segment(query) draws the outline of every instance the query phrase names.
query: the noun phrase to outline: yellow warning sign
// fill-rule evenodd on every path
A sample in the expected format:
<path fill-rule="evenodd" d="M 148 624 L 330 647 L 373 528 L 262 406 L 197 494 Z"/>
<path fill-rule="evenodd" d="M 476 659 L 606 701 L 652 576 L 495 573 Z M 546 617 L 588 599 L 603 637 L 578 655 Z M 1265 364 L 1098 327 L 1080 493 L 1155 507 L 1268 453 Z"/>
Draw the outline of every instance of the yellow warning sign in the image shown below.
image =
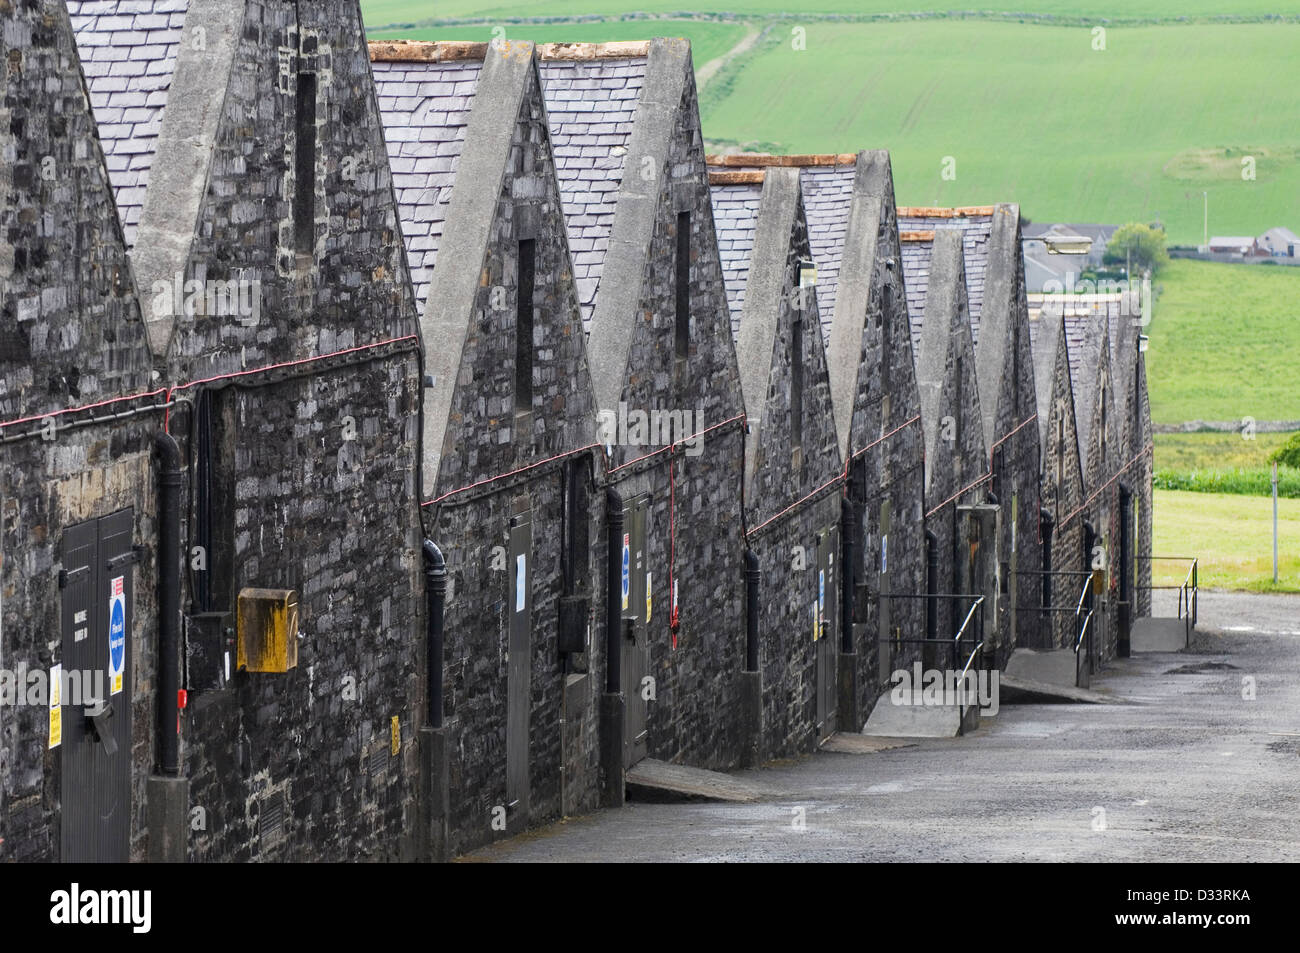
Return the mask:
<path fill-rule="evenodd" d="M 61 744 L 62 723 L 61 718 L 61 665 L 55 665 L 51 670 L 50 677 L 49 700 L 49 748 L 53 749 Z"/>

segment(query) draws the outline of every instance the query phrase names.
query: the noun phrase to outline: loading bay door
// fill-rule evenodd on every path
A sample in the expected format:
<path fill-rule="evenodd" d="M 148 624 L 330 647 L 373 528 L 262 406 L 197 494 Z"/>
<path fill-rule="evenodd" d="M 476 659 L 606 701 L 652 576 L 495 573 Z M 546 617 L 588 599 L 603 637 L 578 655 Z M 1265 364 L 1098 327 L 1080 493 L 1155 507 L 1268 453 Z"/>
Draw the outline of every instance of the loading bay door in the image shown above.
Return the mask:
<path fill-rule="evenodd" d="M 509 536 L 510 546 L 508 569 L 510 576 L 507 678 L 507 811 L 512 823 L 516 818 L 524 825 L 529 813 L 530 780 L 529 773 L 529 745 L 532 647 L 531 642 L 531 518 L 528 513 L 512 517 Z"/>
<path fill-rule="evenodd" d="M 649 674 L 648 592 L 646 531 L 650 497 L 642 495 L 632 499 L 625 527 L 622 561 L 624 576 L 622 583 L 622 621 L 623 625 L 622 656 L 623 690 L 625 703 L 624 768 L 631 768 L 647 756 L 647 702 L 642 685 Z"/>
<path fill-rule="evenodd" d="M 61 857 L 64 862 L 125 862 L 129 860 L 130 818 L 131 711 L 133 602 L 133 510 L 127 508 L 112 515 L 72 526 L 65 531 L 62 542 L 61 613 L 61 668 L 67 674 L 69 692 L 61 697 Z"/>
<path fill-rule="evenodd" d="M 836 620 L 839 603 L 837 596 L 835 555 L 838 548 L 838 532 L 833 528 L 817 533 L 816 584 L 814 608 L 814 636 L 816 643 L 816 718 L 818 739 L 828 736 L 835 730 L 836 657 L 838 644 L 835 634 L 837 630 Z"/>

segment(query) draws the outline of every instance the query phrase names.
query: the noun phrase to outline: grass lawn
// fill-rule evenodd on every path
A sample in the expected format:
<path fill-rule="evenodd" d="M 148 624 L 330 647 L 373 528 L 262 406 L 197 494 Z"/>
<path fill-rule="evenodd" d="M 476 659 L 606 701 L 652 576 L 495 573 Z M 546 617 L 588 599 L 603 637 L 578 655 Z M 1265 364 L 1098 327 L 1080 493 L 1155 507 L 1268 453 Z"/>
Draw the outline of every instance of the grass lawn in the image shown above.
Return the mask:
<path fill-rule="evenodd" d="M 819 13 L 871 14 L 904 11 L 939 11 L 963 9 L 1069 16 L 1105 15 L 1112 17 L 1163 17 L 1300 13 L 1298 0 L 1167 0 L 983 0 L 978 4 L 955 4 L 948 0 L 804 0 L 796 4 L 785 0 L 659 0 L 632 0 L 622 3 L 605 0 L 447 0 L 361 0 L 365 21 L 373 27 L 395 22 L 416 22 L 428 18 L 571 16 L 590 14 L 614 15 L 620 12 L 674 13 L 688 9 L 695 12 L 728 12 L 740 15 Z"/>
<path fill-rule="evenodd" d="M 1146 361 L 1153 422 L 1176 423 L 1194 419 L 1236 421 L 1248 416 L 1261 420 L 1300 420 L 1300 268 L 1234 265 L 1176 260 L 1155 280 L 1160 289 L 1150 327 Z"/>
<path fill-rule="evenodd" d="M 744 24 L 685 20 L 656 20 L 652 21 L 617 21 L 605 23 L 537 24 L 503 24 L 507 38 L 540 42 L 605 42 L 625 40 L 642 40 L 655 36 L 685 37 L 691 41 L 693 62 L 696 68 L 725 53 L 739 42 L 746 32 Z M 367 36 L 371 39 L 454 40 L 490 41 L 494 38 L 491 24 L 371 31 Z"/>
<path fill-rule="evenodd" d="M 1279 585 L 1272 585 L 1272 504 L 1269 498 L 1158 490 L 1154 492 L 1153 531 L 1153 552 L 1157 555 L 1197 556 L 1199 584 L 1204 587 L 1266 591 L 1300 592 L 1300 500 L 1279 500 Z M 1188 565 L 1175 562 L 1154 562 L 1153 584 L 1181 584 Z"/>

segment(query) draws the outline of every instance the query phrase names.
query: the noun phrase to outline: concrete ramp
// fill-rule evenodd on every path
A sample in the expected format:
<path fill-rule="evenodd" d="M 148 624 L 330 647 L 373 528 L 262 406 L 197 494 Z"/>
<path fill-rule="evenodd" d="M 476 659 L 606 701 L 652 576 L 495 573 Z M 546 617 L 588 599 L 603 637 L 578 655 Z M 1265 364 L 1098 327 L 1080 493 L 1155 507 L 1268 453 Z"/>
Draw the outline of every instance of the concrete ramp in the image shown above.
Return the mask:
<path fill-rule="evenodd" d="M 1185 620 L 1174 618 L 1164 618 L 1146 617 L 1134 621 L 1131 628 L 1130 645 L 1131 652 L 1174 652 L 1181 651 L 1187 646 L 1188 638 Z"/>
<path fill-rule="evenodd" d="M 846 754 L 868 754 L 886 750 L 916 746 L 915 742 L 902 738 L 877 737 L 843 732 L 836 732 L 820 746 L 819 751 Z"/>
<path fill-rule="evenodd" d="M 1012 675 L 1009 670 L 1001 676 L 999 683 L 999 701 L 1000 705 L 1065 703 L 1070 704 L 1120 704 L 1114 697 L 1084 688 L 1036 681 Z"/>
<path fill-rule="evenodd" d="M 755 802 L 774 796 L 775 792 L 765 785 L 720 772 L 668 763 L 646 758 L 630 769 L 625 776 L 626 787 L 632 800 L 658 803 L 697 800 L 735 802 Z"/>
<path fill-rule="evenodd" d="M 1072 687 L 1076 685 L 1076 665 L 1078 660 L 1073 648 L 1045 651 L 1023 648 L 1017 648 L 1013 654 L 1002 677 L 1004 686 L 1008 677 L 1029 682 Z"/>
<path fill-rule="evenodd" d="M 913 704 L 895 704 L 892 692 L 886 692 L 878 699 L 862 732 L 865 736 L 891 738 L 950 738 L 962 733 L 961 719 L 957 705 L 922 705 L 920 693 L 912 697 Z M 967 730 L 978 726 L 979 708 L 973 705 L 967 712 Z"/>

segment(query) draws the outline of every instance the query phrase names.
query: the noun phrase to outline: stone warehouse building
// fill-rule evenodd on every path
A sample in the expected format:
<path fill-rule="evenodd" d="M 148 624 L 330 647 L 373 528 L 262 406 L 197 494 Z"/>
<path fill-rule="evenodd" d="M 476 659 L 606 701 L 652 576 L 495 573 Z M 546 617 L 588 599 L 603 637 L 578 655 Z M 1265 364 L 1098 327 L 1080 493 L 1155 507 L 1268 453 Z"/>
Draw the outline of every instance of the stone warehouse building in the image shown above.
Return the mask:
<path fill-rule="evenodd" d="M 1037 315 L 1028 323 L 1033 347 L 1040 438 L 1042 442 L 1041 513 L 1043 560 L 1042 602 L 1045 617 L 1034 642 L 1018 644 L 1035 649 L 1059 649 L 1075 646 L 1081 622 L 1076 613 L 1091 562 L 1082 549 L 1082 519 L 1068 518 L 1082 506 L 1084 486 L 1075 411 L 1070 360 L 1063 314 L 1056 311 Z"/>
<path fill-rule="evenodd" d="M 840 458 L 846 462 L 846 496 L 840 533 L 845 577 L 841 581 L 840 633 L 854 632 L 838 659 L 840 725 L 862 725 L 894 670 L 909 666 L 921 646 L 902 642 L 902 632 L 919 633 L 925 619 L 923 602 L 908 595 L 922 592 L 925 556 L 922 431 L 888 153 L 879 151 L 842 155 L 777 156 L 748 154 L 711 157 L 719 187 L 755 185 L 769 168 L 798 168 L 807 219 L 817 301 L 826 348 Z M 726 256 L 728 235 L 719 237 Z"/>
<path fill-rule="evenodd" d="M 73 19 L 106 152 L 130 160 L 113 175 L 124 225 L 134 226 L 131 265 L 148 329 L 156 378 L 171 401 L 158 503 L 160 614 L 136 630 L 140 645 L 160 645 L 157 681 L 136 677 L 163 724 L 178 724 L 179 741 L 160 730 L 160 767 L 167 780 L 133 803 L 133 856 L 147 854 L 179 859 L 393 859 L 414 855 L 410 835 L 418 799 L 414 737 L 422 709 L 421 575 L 417 485 L 420 361 L 415 309 L 358 5 L 195 1 L 111 12 L 101 4 L 78 4 Z M 258 605 L 282 615 L 270 645 L 255 641 Z M 171 31 L 178 5 L 185 19 L 178 38 Z M 165 502 L 178 492 L 182 505 L 170 514 Z M 156 112 L 161 85 L 167 104 Z"/>
<path fill-rule="evenodd" d="M 569 814 L 622 803 L 627 785 L 660 761 L 720 770 L 815 748 L 831 731 L 858 730 L 895 668 L 961 623 L 926 594 L 977 591 L 1001 599 L 993 489 L 961 234 L 899 232 L 887 153 L 726 160 L 706 165 L 689 47 L 681 40 L 610 44 L 365 44 L 357 3 L 305 4 L 281 0 L 27 0 L 0 6 L 0 139 L 0 670 L 88 672 L 91 692 L 26 706 L 0 699 L 0 859 L 209 860 L 440 859 Z M 1120 522 L 1119 487 L 1140 498 L 1149 428 L 1137 330 L 1115 329 L 1079 366 L 1116 365 L 1133 386 L 1108 398 L 1104 441 L 1073 518 Z M 995 297 L 1014 328 L 1018 271 L 984 272 L 982 335 Z M 907 262 L 920 250 L 928 282 L 908 317 Z M 1019 257 L 1016 229 L 991 225 L 985 245 Z"/>
<path fill-rule="evenodd" d="M 58 708 L 52 716 L 43 696 L 20 706 L 12 696 L 0 702 L 0 859 L 125 860 L 143 848 L 140 811 L 159 763 L 153 728 L 158 661 L 155 640 L 131 638 L 157 614 L 153 579 L 159 551 L 152 448 L 168 402 L 166 390 L 152 382 L 150 352 L 103 156 L 98 146 L 70 22 L 61 2 L 8 5 L 3 20 L 4 70 L 0 75 L 0 183 L 4 236 L 0 251 L 0 665 L 8 672 L 98 672 L 98 678 L 74 687 L 79 701 L 97 697 L 112 705 L 93 725 Z"/>
<path fill-rule="evenodd" d="M 816 285 L 798 169 L 785 167 L 740 174 L 712 173 L 713 206 L 736 338 L 749 431 L 745 463 L 745 515 L 750 526 L 747 539 L 759 576 L 756 592 L 747 592 L 746 620 L 754 612 L 761 678 L 763 759 L 811 750 L 839 725 L 837 656 L 853 656 L 853 629 L 842 630 L 840 529 L 844 475 L 838 451 L 826 355 L 821 339 Z"/>
<path fill-rule="evenodd" d="M 922 422 L 925 438 L 925 522 L 927 537 L 925 639 L 928 665 L 964 664 L 954 657 L 940 657 L 938 640 L 952 638 L 969 624 L 972 640 L 995 645 L 1003 611 L 997 579 L 1000 508 L 990 495 L 987 447 L 985 443 L 961 234 L 952 228 L 929 231 L 900 232 Z M 909 272 L 924 276 L 924 293 L 918 296 L 906 278 Z"/>
<path fill-rule="evenodd" d="M 1034 387 L 1019 209 L 1017 205 L 1003 204 L 995 206 L 959 208 L 903 208 L 899 212 L 900 229 L 919 235 L 935 229 L 955 229 L 961 232 L 981 404 L 981 420 L 988 457 L 990 499 L 1000 506 L 997 571 L 1000 608 L 995 642 L 998 663 L 1004 667 L 1015 644 L 1035 638 L 1040 627 L 1042 550 L 1038 503 L 1040 463 L 1039 439 L 1034 432 L 1037 409 Z M 927 284 L 923 255 L 911 255 L 912 271 L 905 275 L 914 296 Z M 923 240 L 912 247 L 925 248 Z"/>
<path fill-rule="evenodd" d="M 594 479 L 601 465 L 592 386 L 535 49 L 527 43 L 490 48 L 484 44 L 376 44 L 371 54 L 425 339 L 427 381 L 423 419 L 425 524 L 435 560 L 444 560 L 447 579 L 440 640 L 430 639 L 429 651 L 437 654 L 427 676 L 435 696 L 423 742 L 438 800 L 432 855 L 461 852 L 534 823 L 591 809 L 597 805 L 600 641 L 591 639 L 594 619 L 593 512 L 601 512 Z"/>
<path fill-rule="evenodd" d="M 712 211 L 689 43 L 658 38 L 647 44 L 557 45 L 542 48 L 541 72 L 576 282 L 588 331 L 588 356 L 607 457 L 604 525 L 599 534 L 608 546 L 605 606 L 597 632 L 611 646 L 602 716 L 605 803 L 622 800 L 621 773 L 646 757 L 712 768 L 737 766 L 757 742 L 743 721 L 748 664 L 743 630 L 745 551 L 742 485 L 746 439 L 745 407 Z"/>

